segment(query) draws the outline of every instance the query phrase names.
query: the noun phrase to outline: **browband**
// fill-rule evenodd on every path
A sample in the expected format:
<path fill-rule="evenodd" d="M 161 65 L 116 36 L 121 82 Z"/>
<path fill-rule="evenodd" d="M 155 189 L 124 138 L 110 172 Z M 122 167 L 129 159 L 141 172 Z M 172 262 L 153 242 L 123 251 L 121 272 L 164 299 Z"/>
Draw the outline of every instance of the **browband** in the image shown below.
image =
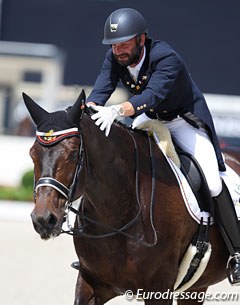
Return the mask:
<path fill-rule="evenodd" d="M 79 132 L 78 128 L 70 128 L 63 130 L 54 132 L 54 130 L 50 130 L 47 132 L 36 131 L 36 138 L 39 143 L 43 145 L 53 145 L 59 142 L 65 138 L 66 138 L 74 136 L 79 136 Z"/>

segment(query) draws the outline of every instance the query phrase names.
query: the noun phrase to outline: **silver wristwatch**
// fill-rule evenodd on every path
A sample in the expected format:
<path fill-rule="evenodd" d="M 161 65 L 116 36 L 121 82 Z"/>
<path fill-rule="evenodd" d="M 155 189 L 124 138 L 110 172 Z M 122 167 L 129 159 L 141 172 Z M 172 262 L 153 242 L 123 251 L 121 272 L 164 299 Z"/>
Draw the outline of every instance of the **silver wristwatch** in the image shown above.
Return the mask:
<path fill-rule="evenodd" d="M 116 108 L 119 116 L 124 116 L 125 111 L 123 106 L 119 105 L 116 105 Z"/>

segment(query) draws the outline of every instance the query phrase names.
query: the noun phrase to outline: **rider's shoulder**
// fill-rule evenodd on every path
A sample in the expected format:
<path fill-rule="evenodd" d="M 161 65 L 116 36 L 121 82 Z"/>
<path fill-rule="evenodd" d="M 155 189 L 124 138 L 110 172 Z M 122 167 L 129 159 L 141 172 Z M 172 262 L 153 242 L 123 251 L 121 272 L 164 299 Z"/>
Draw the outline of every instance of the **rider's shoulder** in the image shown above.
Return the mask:
<path fill-rule="evenodd" d="M 157 40 L 152 43 L 152 44 L 150 52 L 150 56 L 155 57 L 172 55 L 178 55 L 176 51 L 166 42 L 161 40 Z"/>

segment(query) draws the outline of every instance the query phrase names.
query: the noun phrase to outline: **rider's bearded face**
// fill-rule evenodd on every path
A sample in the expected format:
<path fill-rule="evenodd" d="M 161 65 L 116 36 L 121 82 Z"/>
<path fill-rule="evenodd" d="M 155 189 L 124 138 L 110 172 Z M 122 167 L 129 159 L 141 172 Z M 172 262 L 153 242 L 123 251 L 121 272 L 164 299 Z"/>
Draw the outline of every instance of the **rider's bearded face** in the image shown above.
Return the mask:
<path fill-rule="evenodd" d="M 138 51 L 137 40 L 135 36 L 134 38 L 122 43 L 113 44 L 112 46 L 112 50 L 115 58 L 118 63 L 122 66 L 127 66 L 133 64 L 136 60 L 138 55 Z"/>

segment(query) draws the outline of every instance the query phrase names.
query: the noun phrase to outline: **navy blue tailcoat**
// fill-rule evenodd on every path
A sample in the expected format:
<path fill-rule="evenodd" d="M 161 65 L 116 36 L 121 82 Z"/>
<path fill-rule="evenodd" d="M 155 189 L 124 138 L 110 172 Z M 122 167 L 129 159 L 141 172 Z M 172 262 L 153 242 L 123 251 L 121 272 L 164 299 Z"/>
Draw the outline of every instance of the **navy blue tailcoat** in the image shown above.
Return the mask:
<path fill-rule="evenodd" d="M 212 118 L 204 97 L 192 79 L 183 60 L 177 52 L 164 41 L 153 41 L 147 37 L 145 45 L 146 49 L 146 55 L 137 80 L 134 81 L 127 68 L 119 65 L 114 57 L 111 48 L 107 51 L 101 71 L 96 80 L 93 90 L 87 100 L 103 106 L 114 91 L 119 81 L 123 84 L 132 95 L 129 99 L 135 110 L 134 118 L 144 112 L 151 118 L 155 119 L 157 118 L 168 121 L 173 119 L 180 115 L 187 121 L 196 128 L 200 128 L 199 120 L 190 119 L 185 114 L 190 112 L 204 124 L 214 146 L 219 166 L 220 171 L 226 170 L 219 145 Z"/>

